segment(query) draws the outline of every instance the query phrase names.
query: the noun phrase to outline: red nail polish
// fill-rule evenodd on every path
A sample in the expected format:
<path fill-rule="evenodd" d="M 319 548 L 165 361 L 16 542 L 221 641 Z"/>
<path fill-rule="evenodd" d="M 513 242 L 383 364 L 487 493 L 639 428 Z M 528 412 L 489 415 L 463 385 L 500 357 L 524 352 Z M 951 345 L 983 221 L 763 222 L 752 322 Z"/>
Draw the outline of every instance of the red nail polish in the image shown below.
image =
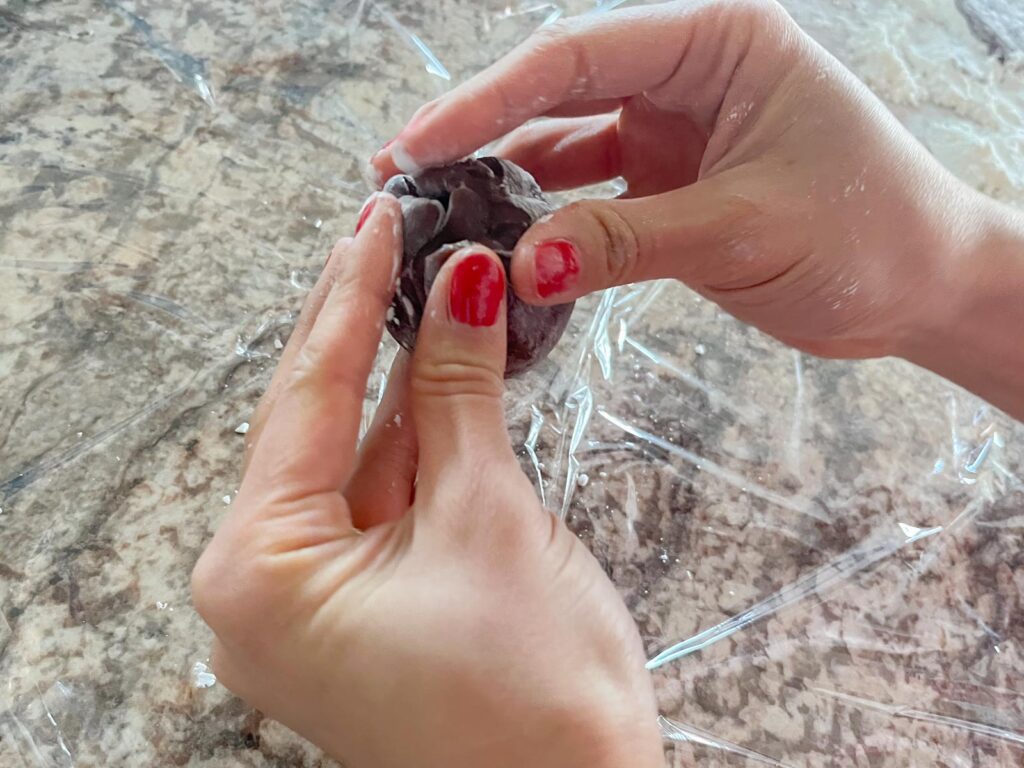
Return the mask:
<path fill-rule="evenodd" d="M 357 234 L 370 216 L 373 210 L 377 200 L 376 195 L 373 195 L 364 205 L 360 213 L 355 230 L 356 235 Z"/>
<path fill-rule="evenodd" d="M 475 253 L 461 259 L 455 266 L 451 280 L 449 303 L 451 315 L 457 322 L 475 327 L 492 326 L 496 321 L 506 289 L 504 270 L 495 260 L 482 253 Z"/>
<path fill-rule="evenodd" d="M 536 246 L 534 254 L 536 286 L 538 295 L 543 298 L 563 292 L 575 283 L 580 271 L 580 260 L 576 245 L 562 238 L 543 242 Z"/>

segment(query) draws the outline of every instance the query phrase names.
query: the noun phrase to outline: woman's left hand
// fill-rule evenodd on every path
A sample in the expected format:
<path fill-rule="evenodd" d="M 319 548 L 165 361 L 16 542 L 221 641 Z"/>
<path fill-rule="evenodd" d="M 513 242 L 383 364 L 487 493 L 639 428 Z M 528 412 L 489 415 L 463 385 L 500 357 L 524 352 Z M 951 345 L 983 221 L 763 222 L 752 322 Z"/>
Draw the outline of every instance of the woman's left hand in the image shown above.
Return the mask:
<path fill-rule="evenodd" d="M 196 607 L 216 633 L 213 668 L 226 687 L 355 768 L 400 768 L 631 766 L 638 768 L 663 765 L 653 692 L 636 627 L 607 577 L 584 546 L 540 505 L 514 455 L 504 423 L 502 402 L 505 343 L 504 269 L 491 251 L 469 248 L 450 259 L 437 279 L 427 305 L 415 355 L 399 354 L 373 425 L 357 450 L 363 403 L 400 257 L 401 219 L 397 200 L 381 194 L 356 239 L 339 241 L 294 330 L 273 382 L 253 421 L 244 480 L 229 513 L 195 568 L 193 586 Z"/>

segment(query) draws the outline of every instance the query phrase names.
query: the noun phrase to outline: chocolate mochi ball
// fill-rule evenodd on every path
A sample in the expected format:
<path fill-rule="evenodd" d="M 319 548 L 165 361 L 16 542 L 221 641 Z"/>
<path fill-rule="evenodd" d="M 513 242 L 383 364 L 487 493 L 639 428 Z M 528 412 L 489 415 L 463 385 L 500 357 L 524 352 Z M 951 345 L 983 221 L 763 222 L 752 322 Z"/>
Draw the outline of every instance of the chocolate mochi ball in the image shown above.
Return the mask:
<path fill-rule="evenodd" d="M 383 189 L 400 200 L 404 229 L 403 261 L 397 289 L 388 318 L 387 329 L 403 348 L 412 351 L 430 288 L 444 263 L 453 253 L 474 242 L 492 248 L 499 256 L 509 278 L 512 250 L 525 231 L 538 219 L 554 210 L 530 174 L 514 164 L 492 156 L 425 170 L 415 176 L 402 175 L 391 178 Z M 573 307 L 572 303 L 543 307 L 526 304 L 515 295 L 507 279 L 508 334 L 506 378 L 531 369 L 548 355 L 566 328 Z"/>

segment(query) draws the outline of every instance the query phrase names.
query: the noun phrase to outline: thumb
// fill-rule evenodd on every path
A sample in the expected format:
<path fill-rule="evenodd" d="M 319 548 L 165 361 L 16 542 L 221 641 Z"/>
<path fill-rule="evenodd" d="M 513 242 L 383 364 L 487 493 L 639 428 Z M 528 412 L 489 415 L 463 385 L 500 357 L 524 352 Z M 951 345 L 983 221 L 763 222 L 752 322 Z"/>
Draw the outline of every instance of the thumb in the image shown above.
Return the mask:
<path fill-rule="evenodd" d="M 505 423 L 502 399 L 504 387 L 507 291 L 505 269 L 497 255 L 482 246 L 470 246 L 453 254 L 445 263 L 434 282 L 424 310 L 412 360 L 411 378 L 412 410 L 419 443 L 419 482 L 430 484 L 450 468 L 471 466 L 472 462 L 494 458 L 515 460 Z"/>
<path fill-rule="evenodd" d="M 511 274 L 516 294 L 530 304 L 562 304 L 603 288 L 660 278 L 678 278 L 699 289 L 709 284 L 727 283 L 737 267 L 737 245 L 746 241 L 742 233 L 749 230 L 756 213 L 756 204 L 733 191 L 725 174 L 675 190 L 645 198 L 583 201 L 569 205 L 538 221 L 519 241 L 513 255 Z"/>

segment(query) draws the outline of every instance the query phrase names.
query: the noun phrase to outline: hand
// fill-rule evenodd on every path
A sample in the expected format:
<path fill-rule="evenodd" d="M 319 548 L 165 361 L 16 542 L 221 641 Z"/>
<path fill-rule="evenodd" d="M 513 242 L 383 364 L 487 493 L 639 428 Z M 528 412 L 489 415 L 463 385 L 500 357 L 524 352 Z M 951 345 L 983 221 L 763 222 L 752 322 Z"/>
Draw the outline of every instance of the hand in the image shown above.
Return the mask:
<path fill-rule="evenodd" d="M 461 766 L 654 766 L 663 764 L 653 691 L 635 626 L 610 582 L 581 542 L 541 507 L 516 461 L 503 420 L 502 394 L 505 351 L 504 273 L 494 253 L 476 247 L 449 260 L 432 288 L 413 358 L 399 354 L 377 416 L 358 451 L 356 444 L 367 380 L 376 353 L 399 261 L 401 219 L 396 199 L 380 194 L 356 239 L 339 241 L 294 330 L 273 382 L 253 421 L 249 459 L 239 494 L 192 576 L 195 606 L 217 635 L 212 664 L 222 683 L 253 705 L 304 735 L 352 768 L 457 768 Z"/>
<path fill-rule="evenodd" d="M 985 201 L 944 171 L 857 79 L 805 35 L 774 1 L 670 3 L 569 20 L 548 26 L 491 68 L 421 110 L 394 142 L 373 158 L 379 176 L 455 160 L 537 116 L 549 117 L 506 135 L 495 151 L 532 171 L 546 190 L 571 188 L 621 176 L 629 183 L 623 199 L 572 204 L 530 229 L 515 251 L 512 275 L 517 294 L 537 304 L 560 302 L 612 285 L 664 277 L 681 279 L 734 315 L 805 351 L 833 357 L 908 355 L 946 318 L 967 307 L 963 256 L 982 240 L 990 216 Z"/>

